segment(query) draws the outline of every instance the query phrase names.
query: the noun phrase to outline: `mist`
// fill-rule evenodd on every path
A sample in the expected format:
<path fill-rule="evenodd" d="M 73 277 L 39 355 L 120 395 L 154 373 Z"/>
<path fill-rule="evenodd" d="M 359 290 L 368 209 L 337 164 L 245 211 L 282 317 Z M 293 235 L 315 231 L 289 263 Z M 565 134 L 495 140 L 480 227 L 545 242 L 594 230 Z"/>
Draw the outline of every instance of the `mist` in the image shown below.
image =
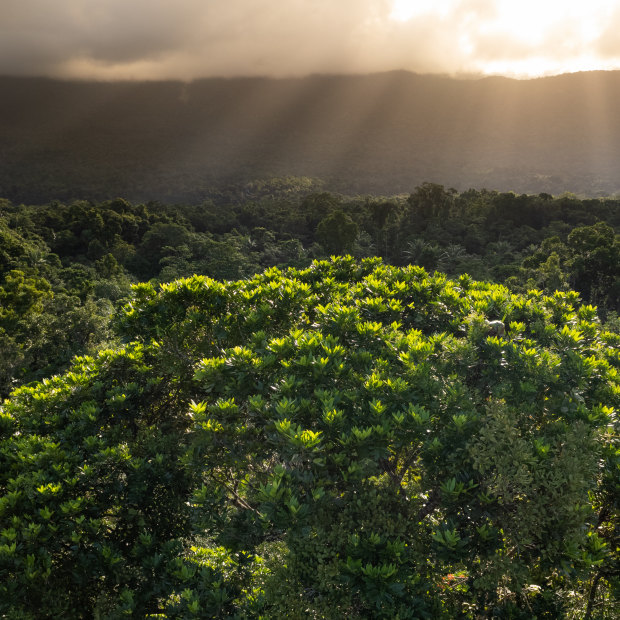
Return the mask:
<path fill-rule="evenodd" d="M 547 74 L 594 68 L 615 68 L 620 66 L 620 43 L 616 34 L 620 25 L 620 9 L 603 0 L 565 5 L 561 14 L 541 13 L 541 3 L 525 2 L 520 24 L 511 18 L 504 0 L 450 0 L 408 3 L 396 0 L 212 0 L 100 0 L 96 2 L 76 0 L 3 0 L 0 6 L 0 74 L 95 79 L 191 79 L 219 76 L 256 76 L 289 77 L 320 73 L 364 73 L 403 69 L 420 73 L 465 74 L 496 73 L 511 74 Z"/>

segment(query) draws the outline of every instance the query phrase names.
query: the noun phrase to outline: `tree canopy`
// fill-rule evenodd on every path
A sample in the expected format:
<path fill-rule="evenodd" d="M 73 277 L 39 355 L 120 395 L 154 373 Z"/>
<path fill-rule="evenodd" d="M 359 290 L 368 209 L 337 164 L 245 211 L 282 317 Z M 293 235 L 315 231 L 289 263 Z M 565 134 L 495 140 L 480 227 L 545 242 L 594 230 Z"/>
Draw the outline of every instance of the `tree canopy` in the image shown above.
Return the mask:
<path fill-rule="evenodd" d="M 161 285 L 140 283 L 113 323 L 122 344 L 76 360 L 67 372 L 16 390 L 0 409 L 0 614 L 10 618 L 163 617 L 471 618 L 594 617 L 614 617 L 620 585 L 618 502 L 620 460 L 617 411 L 620 406 L 620 337 L 602 328 L 595 311 L 572 292 L 514 294 L 502 285 L 476 281 L 465 275 L 455 279 L 414 266 L 395 267 L 374 259 L 343 257 L 284 271 L 272 268 L 245 280 L 222 282 L 200 275 Z"/>

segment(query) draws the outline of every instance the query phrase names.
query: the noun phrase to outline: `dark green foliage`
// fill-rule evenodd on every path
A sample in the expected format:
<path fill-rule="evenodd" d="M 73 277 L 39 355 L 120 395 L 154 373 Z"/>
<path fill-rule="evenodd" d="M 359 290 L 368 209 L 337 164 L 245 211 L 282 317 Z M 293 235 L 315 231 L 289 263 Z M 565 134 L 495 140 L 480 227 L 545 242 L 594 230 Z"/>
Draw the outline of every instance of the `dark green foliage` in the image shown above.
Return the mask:
<path fill-rule="evenodd" d="M 1 518 L 6 545 L 2 551 L 2 611 L 39 617 L 111 617 L 129 601 L 144 608 L 145 601 L 165 588 L 167 564 L 181 548 L 173 539 L 189 532 L 189 515 L 185 503 L 192 486 L 192 474 L 180 465 L 184 452 L 183 402 L 164 372 L 154 371 L 149 353 L 136 345 L 125 349 L 101 352 L 96 359 L 80 358 L 66 376 L 47 381 L 33 389 L 18 390 L 3 410 L 4 426 Z M 21 411 L 17 418 L 11 423 L 13 413 Z"/>
<path fill-rule="evenodd" d="M 618 603 L 618 410 L 620 403 L 618 335 L 602 330 L 594 308 L 581 305 L 573 292 L 513 294 L 503 286 L 430 274 L 420 267 L 394 268 L 375 259 L 358 262 L 348 257 L 312 263 L 307 269 L 282 271 L 274 268 L 247 280 L 225 283 L 198 276 L 164 285 L 141 284 L 116 319 L 116 329 L 127 345 L 77 360 L 68 374 L 16 391 L 0 410 L 0 613 L 12 617 L 156 617 L 476 618 L 586 617 L 595 603 L 599 618 L 611 618 Z"/>
<path fill-rule="evenodd" d="M 112 302 L 129 293 L 129 280 L 112 255 L 107 254 L 90 266 L 74 261 L 64 268 L 59 257 L 51 252 L 43 237 L 51 232 L 44 227 L 40 227 L 21 210 L 7 208 L 7 213 L 0 213 L 0 351 L 0 398 L 6 396 L 12 387 L 53 373 L 67 366 L 73 356 L 91 350 L 109 336 L 107 325 Z"/>
<path fill-rule="evenodd" d="M 329 253 L 334 254 L 342 254 L 345 252 L 350 251 L 358 235 L 359 230 L 357 224 L 346 214 L 341 209 L 333 212 L 318 224 L 316 234 L 318 240 Z"/>
<path fill-rule="evenodd" d="M 615 232 L 620 222 L 617 200 L 578 200 L 573 197 L 528 196 L 471 189 L 461 194 L 433 183 L 423 183 L 408 197 L 402 195 L 389 198 L 347 197 L 319 190 L 321 185 L 308 179 L 287 178 L 256 182 L 212 193 L 210 200 L 199 206 L 133 205 L 122 198 L 96 204 L 86 201 L 35 207 L 0 202 L 0 286 L 3 290 L 0 326 L 4 357 L 0 361 L 0 396 L 19 384 L 65 369 L 72 355 L 91 352 L 112 337 L 106 326 L 112 305 L 127 296 L 131 282 L 148 279 L 168 281 L 198 273 L 225 280 L 236 280 L 273 266 L 307 267 L 311 259 L 349 250 L 358 258 L 376 255 L 393 264 L 415 264 L 455 276 L 466 273 L 476 278 L 509 283 L 514 290 L 578 290 L 585 302 L 596 304 L 601 320 L 620 310 L 620 263 Z M 24 291 L 9 293 L 13 281 Z M 46 291 L 36 304 L 35 290 Z"/>
<path fill-rule="evenodd" d="M 566 290 L 570 287 L 579 291 L 585 300 L 600 306 L 603 317 L 611 309 L 618 310 L 620 303 L 620 243 L 612 227 L 603 222 L 594 225 L 573 228 L 564 243 L 556 236 L 545 239 L 538 250 L 532 255 L 523 261 L 524 275 L 529 276 L 527 283 L 531 286 L 543 286 L 548 289 L 557 289 Z"/>

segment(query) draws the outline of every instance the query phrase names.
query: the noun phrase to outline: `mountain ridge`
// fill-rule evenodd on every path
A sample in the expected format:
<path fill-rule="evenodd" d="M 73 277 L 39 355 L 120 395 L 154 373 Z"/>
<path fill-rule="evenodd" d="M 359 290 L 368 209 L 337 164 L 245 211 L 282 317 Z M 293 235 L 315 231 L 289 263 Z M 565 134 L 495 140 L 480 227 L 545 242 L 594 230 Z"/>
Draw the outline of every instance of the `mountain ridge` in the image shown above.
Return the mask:
<path fill-rule="evenodd" d="M 124 195 L 133 200 L 157 199 L 194 202 L 206 199 L 213 187 L 273 176 L 306 176 L 324 179 L 327 188 L 348 193 L 407 193 L 426 180 L 462 189 L 477 187 L 529 193 L 570 191 L 589 196 L 612 195 L 620 191 L 615 175 L 620 160 L 620 119 L 612 112 L 620 91 L 620 71 L 585 72 L 525 80 L 493 76 L 469 79 L 397 71 L 364 75 L 315 75 L 302 78 L 205 78 L 188 82 L 95 82 L 0 76 L 3 97 L 0 103 L 0 194 L 15 201 L 41 201 L 81 197 L 95 199 Z"/>

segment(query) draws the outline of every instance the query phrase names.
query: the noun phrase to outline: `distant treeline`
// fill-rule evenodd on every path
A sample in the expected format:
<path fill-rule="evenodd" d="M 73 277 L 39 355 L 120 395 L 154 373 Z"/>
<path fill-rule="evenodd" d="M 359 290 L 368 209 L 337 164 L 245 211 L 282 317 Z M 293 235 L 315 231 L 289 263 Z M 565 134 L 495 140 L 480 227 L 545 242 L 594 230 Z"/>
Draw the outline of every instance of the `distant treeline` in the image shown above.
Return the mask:
<path fill-rule="evenodd" d="M 53 197 L 65 201 L 83 198 L 100 201 L 120 195 L 132 201 L 200 202 L 228 183 L 245 183 L 253 179 L 303 175 L 324 179 L 330 192 L 379 194 L 407 192 L 427 179 L 460 189 L 489 187 L 520 192 L 560 194 L 566 190 L 590 197 L 620 194 L 617 171 L 620 164 L 620 116 L 616 112 L 620 91 L 620 72 L 589 72 L 531 80 L 496 78 L 461 80 L 397 71 L 370 75 L 344 76 L 312 76 L 301 79 L 208 79 L 191 82 L 79 82 L 0 77 L 0 195 L 17 202 L 42 203 Z"/>
<path fill-rule="evenodd" d="M 392 265 L 416 264 L 454 276 L 466 273 L 476 279 L 504 283 L 517 292 L 535 288 L 547 291 L 577 289 L 583 302 L 598 306 L 599 318 L 617 330 L 620 304 L 620 200 L 605 199 L 579 199 L 571 195 L 522 195 L 483 190 L 456 191 L 433 183 L 422 183 L 413 193 L 394 196 L 349 196 L 323 191 L 319 183 L 303 178 L 282 178 L 231 187 L 199 205 L 133 204 L 122 198 L 96 203 L 87 200 L 31 206 L 0 202 L 0 396 L 18 384 L 40 378 L 65 367 L 73 355 L 91 350 L 115 339 L 109 320 L 115 304 L 128 297 L 131 283 L 149 280 L 164 282 L 198 273 L 225 280 L 241 279 L 270 267 L 305 267 L 312 259 L 347 253 L 359 258 L 377 256 Z"/>

